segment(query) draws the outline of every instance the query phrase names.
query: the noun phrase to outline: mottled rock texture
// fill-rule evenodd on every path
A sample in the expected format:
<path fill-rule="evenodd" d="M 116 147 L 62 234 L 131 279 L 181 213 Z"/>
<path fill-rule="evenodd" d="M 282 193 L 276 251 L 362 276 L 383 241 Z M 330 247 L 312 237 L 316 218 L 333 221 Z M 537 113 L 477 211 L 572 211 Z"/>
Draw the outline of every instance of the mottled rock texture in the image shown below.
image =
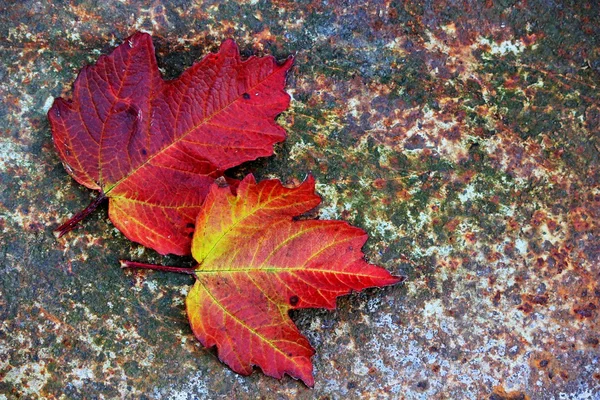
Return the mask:
<path fill-rule="evenodd" d="M 432 398 L 503 399 L 600 398 L 600 162 L 600 7 L 596 1 L 284 1 L 210 2 L 188 1 L 26 1 L 0 3 L 0 395 L 0 399 L 33 398 L 249 398 L 285 399 Z M 190 277 L 148 272 L 122 272 L 118 258 L 189 266 L 192 260 L 161 256 L 128 241 L 108 222 L 106 208 L 95 213 L 81 228 L 57 241 L 51 229 L 89 203 L 93 194 L 69 178 L 54 150 L 46 114 L 54 97 L 67 94 L 78 70 L 137 30 L 153 33 L 163 74 L 172 78 L 227 37 L 236 39 L 244 55 L 273 54 L 281 60 L 294 53 L 297 63 L 287 81 L 293 104 L 279 119 L 290 135 L 271 158 L 250 163 L 230 173 L 236 177 L 252 171 L 258 178 L 277 177 L 289 182 L 313 173 L 324 204 L 316 211 L 321 218 L 341 218 L 371 233 L 365 252 L 369 261 L 409 277 L 404 284 L 345 297 L 338 302 L 338 311 L 299 311 L 292 316 L 316 349 L 314 390 L 288 377 L 279 382 L 258 372 L 247 378 L 234 374 L 192 337 L 182 302 L 192 283 Z"/>

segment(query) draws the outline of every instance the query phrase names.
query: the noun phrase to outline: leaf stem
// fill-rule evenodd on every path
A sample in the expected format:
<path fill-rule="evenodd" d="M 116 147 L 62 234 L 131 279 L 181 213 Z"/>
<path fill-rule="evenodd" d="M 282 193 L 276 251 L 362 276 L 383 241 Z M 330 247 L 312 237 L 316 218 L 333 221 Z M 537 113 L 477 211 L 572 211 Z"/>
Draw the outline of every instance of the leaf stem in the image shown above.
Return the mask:
<path fill-rule="evenodd" d="M 169 272 L 179 273 L 183 274 L 194 275 L 194 268 L 189 268 L 159 265 L 142 263 L 133 261 L 120 260 L 122 269 L 129 268 L 134 268 L 155 270 Z"/>
<path fill-rule="evenodd" d="M 108 198 L 106 196 L 102 191 L 86 208 L 76 214 L 53 231 L 58 232 L 58 237 L 61 237 L 75 228 L 78 224 L 78 223 L 84 219 L 90 214 L 103 202 Z"/>

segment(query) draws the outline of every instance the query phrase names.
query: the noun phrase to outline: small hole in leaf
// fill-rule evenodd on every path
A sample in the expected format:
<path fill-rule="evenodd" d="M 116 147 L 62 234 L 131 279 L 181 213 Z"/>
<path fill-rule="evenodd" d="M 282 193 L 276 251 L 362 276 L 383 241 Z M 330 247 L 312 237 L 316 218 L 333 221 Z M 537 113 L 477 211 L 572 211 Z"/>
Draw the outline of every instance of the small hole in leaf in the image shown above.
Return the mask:
<path fill-rule="evenodd" d="M 191 238 L 193 238 L 194 233 L 193 232 L 189 232 L 191 233 L 188 233 L 188 237 Z"/>
<path fill-rule="evenodd" d="M 192 229 L 196 226 L 192 223 L 187 223 L 186 226 L 186 228 Z"/>
<path fill-rule="evenodd" d="M 243 93 L 243 98 L 247 100 L 250 99 L 250 95 L 247 93 Z"/>
<path fill-rule="evenodd" d="M 147 155 L 147 151 L 144 149 L 141 150 L 142 155 Z"/>
<path fill-rule="evenodd" d="M 297 305 L 299 301 L 299 297 L 294 295 L 295 296 L 291 296 L 289 300 L 290 304 L 293 306 Z"/>

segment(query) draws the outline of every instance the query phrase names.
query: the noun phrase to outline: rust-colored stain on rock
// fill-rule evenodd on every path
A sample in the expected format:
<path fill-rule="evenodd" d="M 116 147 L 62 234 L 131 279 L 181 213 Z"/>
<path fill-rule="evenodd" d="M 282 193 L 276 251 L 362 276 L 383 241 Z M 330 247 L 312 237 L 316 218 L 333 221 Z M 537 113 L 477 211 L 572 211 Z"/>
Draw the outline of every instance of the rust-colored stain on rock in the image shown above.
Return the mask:
<path fill-rule="evenodd" d="M 600 398 L 600 162 L 600 6 L 594 1 L 563 2 L 514 0 L 449 2 L 393 1 L 263 1 L 227 2 L 155 1 L 142 4 L 128 0 L 116 2 L 18 2 L 0 12 L 0 212 L 0 398 L 291 398 L 458 398 L 481 399 Z M 324 202 L 317 212 L 322 218 L 343 218 L 372 235 L 365 249 L 369 261 L 410 278 L 401 286 L 371 291 L 339 300 L 337 311 L 303 311 L 292 316 L 315 349 L 315 387 L 312 391 L 293 379 L 273 380 L 258 372 L 244 379 L 219 363 L 214 351 L 204 349 L 194 340 L 184 314 L 183 300 L 190 282 L 187 277 L 121 271 L 116 260 L 126 258 L 155 263 L 189 264 L 191 260 L 163 257 L 127 241 L 109 222 L 105 210 L 94 215 L 78 230 L 57 241 L 51 232 L 69 212 L 86 206 L 92 194 L 69 179 L 54 151 L 45 114 L 56 96 L 67 94 L 79 68 L 106 53 L 136 29 L 153 33 L 161 70 L 172 78 L 230 36 L 238 42 L 244 55 L 271 54 L 282 60 L 293 53 L 297 61 L 286 86 L 293 99 L 290 109 L 278 118 L 290 135 L 271 159 L 252 162 L 231 173 L 239 176 L 251 170 L 258 178 L 276 177 L 292 182 L 312 172 Z"/>

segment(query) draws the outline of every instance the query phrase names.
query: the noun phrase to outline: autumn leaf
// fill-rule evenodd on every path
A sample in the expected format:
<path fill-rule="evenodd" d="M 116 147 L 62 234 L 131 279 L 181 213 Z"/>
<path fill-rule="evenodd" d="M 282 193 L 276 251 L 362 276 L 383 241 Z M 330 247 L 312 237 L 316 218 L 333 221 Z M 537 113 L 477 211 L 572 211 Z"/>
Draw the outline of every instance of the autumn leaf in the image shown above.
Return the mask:
<path fill-rule="evenodd" d="M 199 263 L 193 270 L 128 262 L 124 262 L 123 266 L 167 270 L 192 274 L 197 279 L 186 300 L 186 308 L 193 332 L 205 347 L 217 346 L 219 358 L 237 372 L 244 375 L 251 374 L 253 366 L 259 366 L 267 375 L 279 378 L 286 374 L 303 381 L 310 387 L 314 384 L 311 360 L 314 350 L 289 317 L 289 310 L 322 307 L 334 310 L 338 296 L 369 287 L 394 284 L 402 280 L 383 269 L 365 262 L 361 249 L 367 239 L 365 232 L 342 221 L 312 220 L 298 220 L 294 218 L 317 206 L 321 200 L 315 193 L 315 180 L 311 177 L 296 188 L 284 188 L 278 180 L 268 180 L 257 184 L 252 176 L 248 176 L 239 185 L 235 195 L 226 187 L 212 186 L 197 220 L 192 246 L 192 255 Z"/>
<path fill-rule="evenodd" d="M 164 81 L 157 66 L 151 35 L 136 32 L 109 55 L 100 57 L 96 65 L 84 67 L 74 83 L 72 100 L 57 98 L 48 113 L 55 145 L 68 172 L 77 182 L 101 193 L 92 204 L 57 229 L 61 235 L 69 231 L 104 200 L 109 198 L 109 216 L 114 225 L 130 239 L 152 248 L 160 253 L 189 254 L 193 224 L 211 184 L 225 170 L 247 161 L 273 154 L 273 144 L 285 140 L 285 132 L 273 119 L 289 106 L 289 96 L 283 91 L 286 74 L 292 64 L 291 58 L 279 66 L 273 57 L 253 57 L 241 62 L 238 48 L 232 40 L 224 41 L 218 53 L 208 55 L 188 69 L 178 79 Z"/>

